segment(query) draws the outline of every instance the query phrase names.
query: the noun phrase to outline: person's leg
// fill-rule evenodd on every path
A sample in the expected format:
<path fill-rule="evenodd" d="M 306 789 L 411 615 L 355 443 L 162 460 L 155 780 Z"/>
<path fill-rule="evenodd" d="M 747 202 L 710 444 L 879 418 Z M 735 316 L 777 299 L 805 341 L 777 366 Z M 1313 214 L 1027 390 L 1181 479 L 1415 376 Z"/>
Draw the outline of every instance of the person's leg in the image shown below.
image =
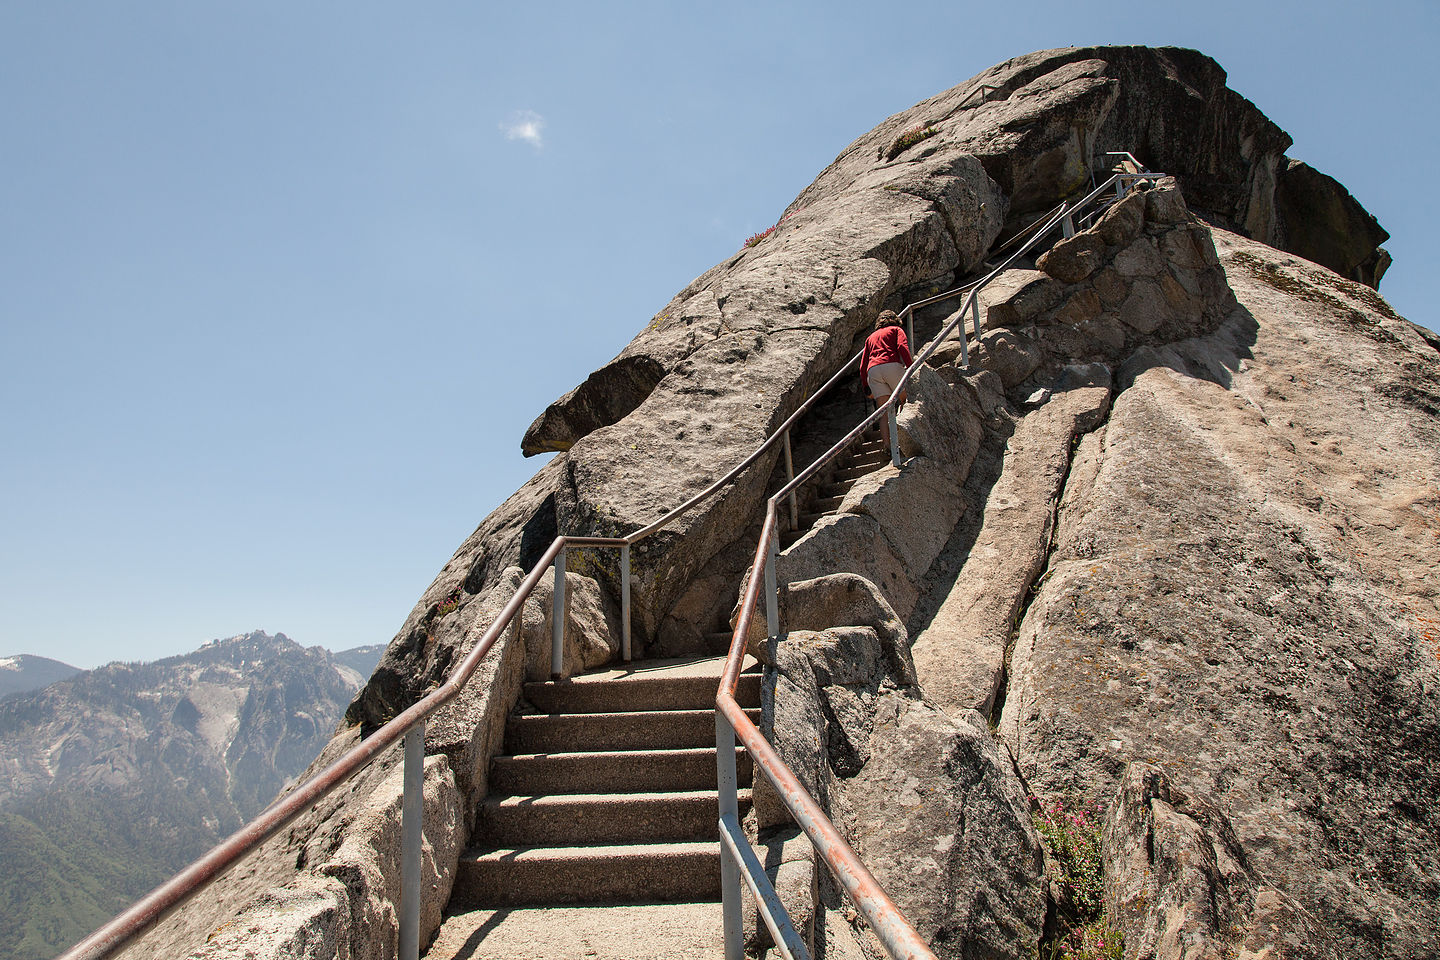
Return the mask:
<path fill-rule="evenodd" d="M 889 418 L 888 414 L 880 418 L 880 429 L 885 447 L 888 453 L 890 445 Z M 888 392 L 885 396 L 874 396 L 877 409 L 884 404 L 889 397 Z"/>
<path fill-rule="evenodd" d="M 886 402 L 899 384 L 905 370 L 904 365 L 897 362 L 891 362 L 872 367 L 868 372 L 868 381 L 878 407 Z M 887 450 L 890 444 L 889 415 L 881 418 L 881 430 Z M 905 393 L 901 392 L 899 403 L 903 405 Z M 895 409 L 898 416 L 899 404 Z"/>

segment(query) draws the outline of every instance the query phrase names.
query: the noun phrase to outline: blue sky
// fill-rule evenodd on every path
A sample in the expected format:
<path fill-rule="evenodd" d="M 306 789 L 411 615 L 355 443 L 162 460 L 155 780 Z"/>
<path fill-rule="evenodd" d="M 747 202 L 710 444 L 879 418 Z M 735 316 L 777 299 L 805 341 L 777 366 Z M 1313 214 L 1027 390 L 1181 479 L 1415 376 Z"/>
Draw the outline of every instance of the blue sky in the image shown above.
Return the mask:
<path fill-rule="evenodd" d="M 765 226 L 843 147 L 883 119 L 1008 57 L 1050 47 L 1104 42 L 1198 47 L 1296 141 L 1290 153 L 1341 180 L 1389 229 L 1395 264 L 1380 289 L 1412 321 L 1437 326 L 1424 284 L 1440 252 L 1430 227 L 1437 122 L 1432 64 L 1440 10 L 1434 2 L 1145 4 L 561 3 L 45 3 L 0 1 L 0 365 L 0 655 L 32 652 L 83 666 L 183 653 L 210 639 L 260 628 L 335 649 L 390 640 L 423 589 L 473 526 L 542 464 L 519 456 L 520 435 L 541 409 L 615 354 L 676 291 Z"/>

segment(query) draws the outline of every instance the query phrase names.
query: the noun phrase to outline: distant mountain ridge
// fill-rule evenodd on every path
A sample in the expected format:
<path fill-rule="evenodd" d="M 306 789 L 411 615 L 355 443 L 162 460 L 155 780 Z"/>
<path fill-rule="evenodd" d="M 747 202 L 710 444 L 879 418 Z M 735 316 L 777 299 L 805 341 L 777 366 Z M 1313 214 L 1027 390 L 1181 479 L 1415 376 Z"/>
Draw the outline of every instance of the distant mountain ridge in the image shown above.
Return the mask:
<path fill-rule="evenodd" d="M 24 654 L 0 658 L 0 698 L 16 694 L 40 689 L 52 683 L 69 678 L 81 672 L 80 668 L 49 658 Z"/>
<path fill-rule="evenodd" d="M 194 652 L 149 663 L 114 663 L 89 671 L 75 671 L 41 688 L 0 700 L 0 897 L 11 907 L 0 919 L 0 954 L 20 960 L 49 957 L 187 863 L 263 809 L 311 761 L 330 735 L 382 648 L 357 648 L 336 656 L 320 647 L 304 648 L 284 635 L 258 631 L 210 642 Z M 37 657 L 10 657 L 34 680 Z"/>

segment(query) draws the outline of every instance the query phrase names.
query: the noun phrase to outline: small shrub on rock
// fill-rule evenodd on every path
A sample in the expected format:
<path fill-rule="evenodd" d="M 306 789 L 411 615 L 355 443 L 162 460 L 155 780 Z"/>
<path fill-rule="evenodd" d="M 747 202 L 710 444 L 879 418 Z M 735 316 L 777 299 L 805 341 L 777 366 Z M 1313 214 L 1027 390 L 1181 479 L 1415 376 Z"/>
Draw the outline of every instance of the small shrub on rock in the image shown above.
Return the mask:
<path fill-rule="evenodd" d="M 1035 827 L 1059 869 L 1059 880 L 1064 902 L 1059 905 L 1060 934 L 1041 954 L 1052 960 L 1119 960 L 1123 955 L 1123 934 L 1111 927 L 1105 914 L 1103 861 L 1101 856 L 1102 810 L 1100 805 L 1057 800 L 1039 803 L 1039 810 L 1034 816 Z"/>
<path fill-rule="evenodd" d="M 886 152 L 886 160 L 891 160 L 910 147 L 938 134 L 939 127 L 920 124 L 901 133 L 892 143 Z"/>

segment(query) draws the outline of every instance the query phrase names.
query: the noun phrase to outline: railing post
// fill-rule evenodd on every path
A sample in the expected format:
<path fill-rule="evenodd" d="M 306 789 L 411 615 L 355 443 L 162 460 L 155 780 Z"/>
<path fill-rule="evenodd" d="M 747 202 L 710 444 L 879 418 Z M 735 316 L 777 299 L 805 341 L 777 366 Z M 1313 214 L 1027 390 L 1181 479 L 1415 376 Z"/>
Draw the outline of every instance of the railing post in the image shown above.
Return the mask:
<path fill-rule="evenodd" d="M 620 564 L 621 568 L 622 620 L 622 641 L 621 646 L 622 660 L 629 663 L 632 659 L 631 646 L 631 585 L 630 544 L 624 544 L 621 548 Z"/>
<path fill-rule="evenodd" d="M 778 562 L 777 532 L 772 527 L 772 532 L 767 551 L 768 555 L 765 572 L 767 633 L 770 638 L 778 637 L 779 633 L 777 568 Z"/>
<path fill-rule="evenodd" d="M 723 841 L 720 846 L 724 948 L 725 960 L 742 960 L 744 953 L 744 937 L 740 871 L 738 863 Z M 725 716 L 717 709 L 715 714 L 716 724 L 717 770 L 719 824 L 722 835 L 727 817 L 738 821 L 738 782 L 735 757 L 736 742 L 734 732 Z"/>
<path fill-rule="evenodd" d="M 554 563 L 554 581 L 552 615 L 552 664 L 551 677 L 552 681 L 560 680 L 563 667 L 564 643 L 566 580 L 565 576 L 566 562 L 566 548 L 562 546 L 556 556 Z"/>
<path fill-rule="evenodd" d="M 1062 233 L 1064 238 L 1069 238 L 1074 236 L 1076 232 L 1073 217 L 1071 211 L 1067 211 L 1062 222 Z"/>
<path fill-rule="evenodd" d="M 1125 197 L 1127 190 L 1126 179 L 1122 177 L 1116 179 L 1116 191 L 1117 199 L 1122 199 Z"/>
<path fill-rule="evenodd" d="M 794 481 L 794 471 L 792 449 L 789 430 L 785 430 L 783 441 L 783 445 L 787 478 L 787 483 Z M 792 530 L 798 530 L 798 508 L 796 491 L 791 490 L 788 498 Z"/>
<path fill-rule="evenodd" d="M 892 464 L 897 468 L 901 466 L 901 458 L 899 444 L 899 436 L 897 414 L 896 410 L 897 405 L 893 404 L 888 408 L 887 415 L 888 419 Z"/>
<path fill-rule="evenodd" d="M 913 322 L 913 312 L 907 307 L 902 312 L 904 319 L 904 325 L 908 344 L 914 345 Z"/>
<path fill-rule="evenodd" d="M 972 292 L 972 314 L 974 333 L 978 345 L 981 334 L 981 321 L 978 288 Z M 962 325 L 962 334 L 963 332 L 963 323 Z"/>
<path fill-rule="evenodd" d="M 401 897 L 399 927 L 399 960 L 418 960 L 419 948 L 420 897 L 422 857 L 424 750 L 425 722 L 423 718 L 405 734 L 404 742 L 401 873 Z"/>

